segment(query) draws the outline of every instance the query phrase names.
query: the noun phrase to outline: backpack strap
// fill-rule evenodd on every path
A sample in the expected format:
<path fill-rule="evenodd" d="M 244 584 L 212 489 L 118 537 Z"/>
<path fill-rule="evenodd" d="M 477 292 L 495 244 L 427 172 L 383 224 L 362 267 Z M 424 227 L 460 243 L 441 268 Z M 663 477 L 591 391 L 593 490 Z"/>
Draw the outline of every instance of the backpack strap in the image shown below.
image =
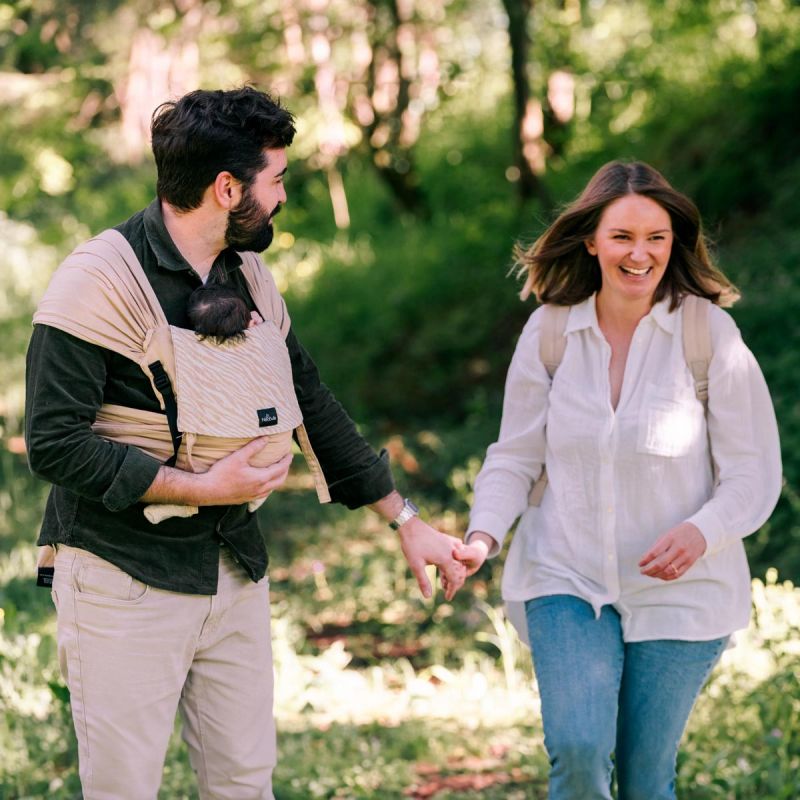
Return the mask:
<path fill-rule="evenodd" d="M 682 304 L 683 311 L 682 330 L 684 357 L 694 380 L 697 399 L 707 408 L 708 398 L 708 373 L 713 352 L 710 328 L 710 320 L 709 316 L 711 301 L 691 294 L 684 297 Z"/>
<path fill-rule="evenodd" d="M 542 316 L 540 328 L 539 351 L 540 358 L 547 372 L 551 382 L 563 358 L 567 343 L 565 332 L 570 310 L 570 306 L 560 306 L 547 304 L 542 307 Z M 544 465 L 540 475 L 533 485 L 529 494 L 529 505 L 538 507 L 541 503 L 548 481 L 546 469 Z"/>
<path fill-rule="evenodd" d="M 540 358 L 546 369 L 551 382 L 563 358 L 566 346 L 565 332 L 570 310 L 570 306 L 558 306 L 550 304 L 543 305 L 540 333 Z"/>

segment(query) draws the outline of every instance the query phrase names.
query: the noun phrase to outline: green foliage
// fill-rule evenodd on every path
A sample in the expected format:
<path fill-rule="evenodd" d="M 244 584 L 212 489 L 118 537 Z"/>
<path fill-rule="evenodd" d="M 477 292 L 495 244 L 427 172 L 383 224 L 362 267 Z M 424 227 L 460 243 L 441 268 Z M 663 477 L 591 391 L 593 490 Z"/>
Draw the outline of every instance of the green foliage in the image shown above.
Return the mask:
<path fill-rule="evenodd" d="M 289 201 L 267 260 L 287 296 L 294 326 L 327 381 L 376 444 L 386 440 L 401 488 L 421 499 L 428 517 L 450 533 L 462 532 L 480 459 L 497 432 L 505 371 L 531 304 L 521 304 L 510 272 L 512 243 L 535 240 L 554 210 L 516 204 L 513 178 L 510 86 L 502 5 L 459 0 L 421 5 L 411 27 L 437 50 L 441 83 L 424 101 L 424 123 L 412 155 L 428 211 L 422 219 L 404 214 L 376 170 L 353 113 L 355 82 L 341 94 L 347 148 L 334 161 L 344 181 L 351 226 L 336 228 L 322 147 L 332 125 L 320 106 L 312 51 L 291 67 L 284 63 L 286 3 L 256 0 L 203 4 L 198 18 L 185 3 L 0 1 L 0 240 L 0 361 L 4 377 L 0 408 L 0 797 L 79 797 L 67 692 L 57 673 L 52 613 L 47 592 L 32 587 L 34 541 L 46 489 L 29 476 L 19 451 L 25 347 L 32 309 L 60 257 L 88 235 L 125 218 L 149 201 L 155 188 L 152 163 L 124 153 L 120 114 L 134 33 L 151 32 L 169 49 L 192 41 L 201 55 L 197 78 L 207 85 L 275 84 L 301 122 L 288 181 Z M 797 590 L 778 584 L 772 571 L 800 581 L 800 341 L 798 265 L 800 261 L 800 152 L 792 111 L 800 94 L 800 7 L 788 0 L 681 2 L 567 0 L 534 3 L 530 73 L 535 96 L 543 98 L 553 70 L 568 69 L 575 79 L 575 116 L 553 136 L 544 181 L 556 204 L 572 198 L 598 166 L 613 157 L 647 159 L 696 200 L 716 241 L 718 260 L 744 293 L 733 314 L 764 372 L 774 398 L 783 446 L 786 485 L 773 518 L 746 542 L 753 572 L 770 580 L 755 584 L 758 625 L 724 661 L 698 705 L 679 764 L 679 792 L 687 798 L 784 799 L 799 797 L 800 751 Z M 278 798 L 401 798 L 411 786 L 437 786 L 436 798 L 543 799 L 546 766 L 529 666 L 499 612 L 499 562 L 488 563 L 453 603 L 422 602 L 393 539 L 368 515 L 317 507 L 304 492 L 286 491 L 262 508 L 271 556 L 282 758 L 275 785 Z M 351 31 L 377 34 L 364 3 L 329 3 L 339 81 L 350 81 Z M 164 799 L 197 797 L 185 749 L 176 734 L 170 746 L 162 792 Z"/>

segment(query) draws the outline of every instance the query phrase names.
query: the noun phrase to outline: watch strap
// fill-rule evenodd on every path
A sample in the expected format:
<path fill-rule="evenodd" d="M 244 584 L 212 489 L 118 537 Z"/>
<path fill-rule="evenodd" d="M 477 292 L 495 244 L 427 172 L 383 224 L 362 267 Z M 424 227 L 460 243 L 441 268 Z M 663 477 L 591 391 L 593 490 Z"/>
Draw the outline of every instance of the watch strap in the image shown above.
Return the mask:
<path fill-rule="evenodd" d="M 403 507 L 395 519 L 389 522 L 389 526 L 394 530 L 398 530 L 400 527 L 411 519 L 419 514 L 419 508 L 409 499 L 405 497 Z"/>

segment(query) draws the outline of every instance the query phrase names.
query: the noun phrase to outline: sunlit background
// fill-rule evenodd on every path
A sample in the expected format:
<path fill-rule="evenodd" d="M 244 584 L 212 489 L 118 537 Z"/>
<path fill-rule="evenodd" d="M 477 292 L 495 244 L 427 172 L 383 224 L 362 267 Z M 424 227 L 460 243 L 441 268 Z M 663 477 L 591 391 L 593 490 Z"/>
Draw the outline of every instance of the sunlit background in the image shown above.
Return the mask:
<path fill-rule="evenodd" d="M 56 265 L 78 242 L 134 213 L 153 198 L 155 181 L 148 141 L 149 118 L 157 104 L 196 88 L 231 88 L 246 82 L 275 93 L 297 115 L 298 135 L 290 151 L 288 202 L 265 260 L 286 295 L 295 330 L 372 443 L 389 448 L 400 487 L 419 500 L 427 517 L 455 535 L 463 531 L 474 476 L 498 426 L 504 376 L 513 347 L 532 305 L 520 303 L 509 269 L 514 241 L 530 241 L 598 166 L 613 157 L 649 160 L 699 204 L 720 263 L 744 293 L 733 314 L 762 366 L 773 394 L 783 440 L 785 488 L 773 520 L 746 541 L 756 581 L 756 624 L 728 655 L 700 702 L 679 767 L 680 798 L 800 798 L 800 595 L 790 582 L 800 581 L 800 392 L 800 135 L 800 4 L 791 0 L 158 0 L 22 0 L 0 3 L 0 713 L 0 798 L 80 797 L 66 691 L 57 673 L 51 599 L 33 584 L 36 535 L 46 488 L 28 475 L 21 432 L 24 356 L 32 311 Z M 393 538 L 371 515 L 318 507 L 302 470 L 262 510 L 271 558 L 282 761 L 275 779 L 277 798 L 544 798 L 546 767 L 530 665 L 501 614 L 498 563 L 485 567 L 455 602 L 421 602 Z M 163 798 L 196 797 L 185 753 L 176 737 L 167 761 Z"/>

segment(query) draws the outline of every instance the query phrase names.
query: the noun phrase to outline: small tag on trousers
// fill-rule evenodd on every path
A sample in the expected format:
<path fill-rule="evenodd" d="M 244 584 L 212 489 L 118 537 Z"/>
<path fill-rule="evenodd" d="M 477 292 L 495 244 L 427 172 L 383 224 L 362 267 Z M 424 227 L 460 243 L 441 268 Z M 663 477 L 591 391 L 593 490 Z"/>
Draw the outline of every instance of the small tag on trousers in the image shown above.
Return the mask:
<path fill-rule="evenodd" d="M 54 573 L 54 567 L 39 567 L 37 570 L 37 579 L 36 584 L 38 587 L 51 588 L 53 583 Z"/>

